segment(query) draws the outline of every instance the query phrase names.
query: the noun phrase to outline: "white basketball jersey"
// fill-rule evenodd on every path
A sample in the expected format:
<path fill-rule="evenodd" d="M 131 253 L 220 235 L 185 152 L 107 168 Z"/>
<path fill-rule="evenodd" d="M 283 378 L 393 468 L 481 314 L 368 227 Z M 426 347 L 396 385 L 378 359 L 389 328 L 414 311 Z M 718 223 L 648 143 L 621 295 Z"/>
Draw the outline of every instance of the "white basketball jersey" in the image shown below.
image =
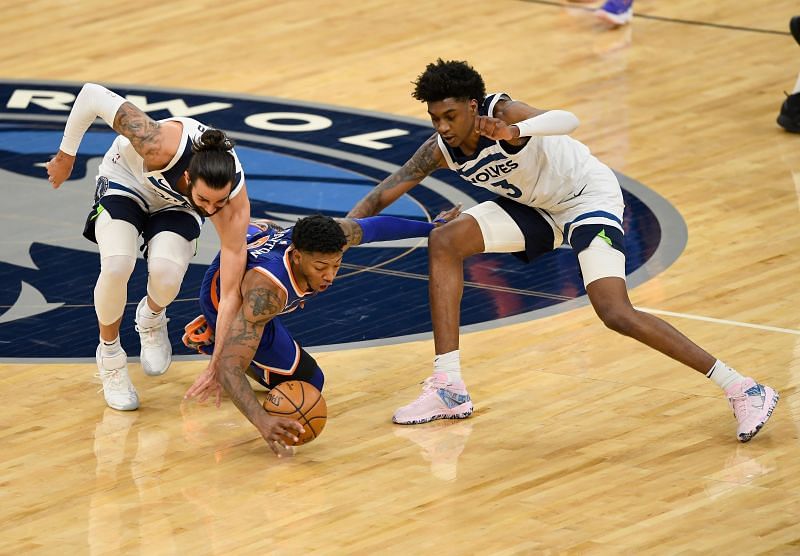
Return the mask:
<path fill-rule="evenodd" d="M 145 171 L 143 159 L 136 151 L 126 137 L 119 135 L 106 154 L 99 168 L 99 174 L 131 190 L 129 196 L 135 196 L 138 189 L 145 188 L 148 193 L 154 194 L 170 205 L 193 209 L 188 199 L 178 192 L 177 185 L 188 166 L 192 156 L 192 140 L 197 141 L 208 128 L 196 120 L 182 117 L 166 118 L 159 122 L 178 121 L 184 126 L 180 144 L 173 158 L 165 168 L 154 171 Z M 241 190 L 244 182 L 241 164 L 234 150 L 232 150 L 236 172 L 230 198 L 235 197 Z M 136 196 L 141 200 L 143 196 Z"/>
<path fill-rule="evenodd" d="M 566 135 L 529 137 L 523 146 L 514 146 L 505 141 L 494 141 L 481 135 L 475 152 L 468 157 L 458 148 L 451 148 L 437 135 L 438 144 L 450 169 L 455 171 L 468 182 L 514 200 L 522 204 L 547 210 L 555 208 L 561 203 L 580 194 L 585 185 L 582 179 L 594 164 L 602 164 L 592 155 L 586 146 Z M 480 114 L 492 117 L 496 103 L 502 98 L 511 100 L 506 93 L 496 93 L 487 96 L 479 110 Z"/>

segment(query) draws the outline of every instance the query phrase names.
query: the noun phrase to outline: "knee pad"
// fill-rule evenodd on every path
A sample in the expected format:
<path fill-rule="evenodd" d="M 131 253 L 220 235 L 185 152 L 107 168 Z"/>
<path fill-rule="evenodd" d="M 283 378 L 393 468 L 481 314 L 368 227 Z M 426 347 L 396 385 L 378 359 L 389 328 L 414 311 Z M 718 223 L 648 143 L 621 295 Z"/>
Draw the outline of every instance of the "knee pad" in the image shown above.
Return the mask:
<path fill-rule="evenodd" d="M 120 255 L 101 257 L 101 270 L 94 291 L 94 299 L 95 309 L 99 322 L 104 325 L 108 325 L 117 321 L 123 314 L 127 298 L 127 284 L 135 265 L 135 257 Z"/>
<path fill-rule="evenodd" d="M 148 262 L 148 275 L 147 292 L 149 297 L 158 305 L 162 307 L 168 306 L 178 295 L 182 281 L 188 265 L 182 265 L 174 261 L 160 257 L 154 257 L 150 256 Z"/>
<path fill-rule="evenodd" d="M 618 250 L 612 247 L 598 237 L 595 237 L 586 249 L 582 250 L 578 255 L 578 259 L 581 272 L 583 276 L 584 286 L 588 286 L 592 282 L 598 279 L 608 277 L 618 277 L 625 280 L 626 276 L 625 271 L 625 255 Z"/>
<path fill-rule="evenodd" d="M 194 254 L 194 243 L 173 232 L 165 231 L 155 235 L 148 244 L 148 294 L 155 303 L 162 307 L 166 307 L 177 297 L 181 284 L 189 263 Z"/>

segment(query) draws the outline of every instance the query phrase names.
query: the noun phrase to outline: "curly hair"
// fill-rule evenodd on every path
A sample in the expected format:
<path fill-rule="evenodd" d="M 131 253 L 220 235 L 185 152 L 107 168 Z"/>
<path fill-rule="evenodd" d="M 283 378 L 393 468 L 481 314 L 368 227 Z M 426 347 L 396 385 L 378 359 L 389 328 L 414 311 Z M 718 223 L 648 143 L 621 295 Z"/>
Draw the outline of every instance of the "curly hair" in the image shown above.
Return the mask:
<path fill-rule="evenodd" d="M 292 242 L 296 249 L 308 252 L 327 253 L 336 253 L 342 251 L 347 242 L 344 232 L 341 227 L 333 218 L 319 214 L 299 218 L 293 228 Z"/>
<path fill-rule="evenodd" d="M 445 61 L 440 58 L 434 63 L 428 64 L 424 72 L 413 82 L 415 89 L 412 95 L 415 99 L 424 102 L 434 102 L 443 100 L 447 98 L 453 98 L 459 100 L 469 100 L 474 99 L 480 102 L 486 96 L 485 84 L 480 74 L 464 61 Z"/>
<path fill-rule="evenodd" d="M 199 176 L 212 189 L 222 189 L 234 181 L 236 171 L 234 159 L 230 151 L 234 148 L 234 142 L 225 135 L 221 130 L 213 129 L 206 129 L 198 140 L 192 140 L 192 147 L 193 155 L 188 167 L 189 179 L 192 184 Z"/>

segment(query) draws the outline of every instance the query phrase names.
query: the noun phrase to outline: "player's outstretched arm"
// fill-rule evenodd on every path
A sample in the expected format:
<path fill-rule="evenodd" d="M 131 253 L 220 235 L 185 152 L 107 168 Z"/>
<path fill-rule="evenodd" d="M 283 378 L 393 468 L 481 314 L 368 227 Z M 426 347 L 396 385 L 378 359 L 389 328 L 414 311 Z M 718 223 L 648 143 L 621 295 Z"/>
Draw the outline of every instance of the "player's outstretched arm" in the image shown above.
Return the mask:
<path fill-rule="evenodd" d="M 433 222 L 426 222 L 390 216 L 377 216 L 362 218 L 352 218 L 336 219 L 345 234 L 348 247 L 378 241 L 390 241 L 408 238 L 426 237 L 433 228 L 446 223 L 456 218 L 460 213 L 460 204 L 446 211 L 442 211 Z"/>
<path fill-rule="evenodd" d="M 258 430 L 269 446 L 279 456 L 288 446 L 287 439 L 297 441 L 297 435 L 303 432 L 303 428 L 297 421 L 269 415 L 257 399 L 246 377 L 245 372 L 251 362 L 260 342 L 265 325 L 280 312 L 285 303 L 285 293 L 267 278 L 253 270 L 246 273 L 242 286 L 243 300 L 241 308 L 236 315 L 227 332 L 225 341 L 220 354 L 217 367 L 217 378 L 236 406 Z"/>
<path fill-rule="evenodd" d="M 347 216 L 351 218 L 356 218 L 370 216 L 377 214 L 404 194 L 437 169 L 447 167 L 437 143 L 436 133 L 420 146 L 414 155 L 400 168 L 377 185 L 351 209 Z"/>

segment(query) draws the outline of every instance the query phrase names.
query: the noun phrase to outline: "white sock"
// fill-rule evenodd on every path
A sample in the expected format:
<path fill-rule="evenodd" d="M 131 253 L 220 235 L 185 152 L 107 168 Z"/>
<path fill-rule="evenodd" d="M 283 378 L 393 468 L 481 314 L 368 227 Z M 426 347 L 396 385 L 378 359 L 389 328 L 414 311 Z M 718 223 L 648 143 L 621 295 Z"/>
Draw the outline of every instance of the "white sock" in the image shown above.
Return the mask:
<path fill-rule="evenodd" d="M 706 375 L 710 379 L 721 388 L 725 390 L 733 384 L 745 378 L 736 371 L 728 366 L 720 360 L 716 360 L 713 366 Z"/>
<path fill-rule="evenodd" d="M 147 319 L 157 319 L 161 315 L 164 310 L 163 307 L 159 312 L 155 312 L 151 309 L 147 300 L 145 298 L 145 302 L 142 304 L 141 309 L 138 314 L 140 318 Z"/>
<path fill-rule="evenodd" d="M 800 73 L 799 75 L 794 88 L 791 94 L 794 94 L 800 92 Z"/>
<path fill-rule="evenodd" d="M 115 339 L 110 342 L 106 341 L 101 337 L 100 340 L 101 349 L 101 353 L 106 356 L 111 356 L 117 354 L 121 349 L 122 351 L 119 334 Z"/>
<path fill-rule="evenodd" d="M 437 355 L 434 360 L 434 373 L 446 373 L 448 378 L 448 383 L 461 382 L 462 380 L 460 370 L 460 359 L 459 350 L 455 350 L 444 354 Z"/>

